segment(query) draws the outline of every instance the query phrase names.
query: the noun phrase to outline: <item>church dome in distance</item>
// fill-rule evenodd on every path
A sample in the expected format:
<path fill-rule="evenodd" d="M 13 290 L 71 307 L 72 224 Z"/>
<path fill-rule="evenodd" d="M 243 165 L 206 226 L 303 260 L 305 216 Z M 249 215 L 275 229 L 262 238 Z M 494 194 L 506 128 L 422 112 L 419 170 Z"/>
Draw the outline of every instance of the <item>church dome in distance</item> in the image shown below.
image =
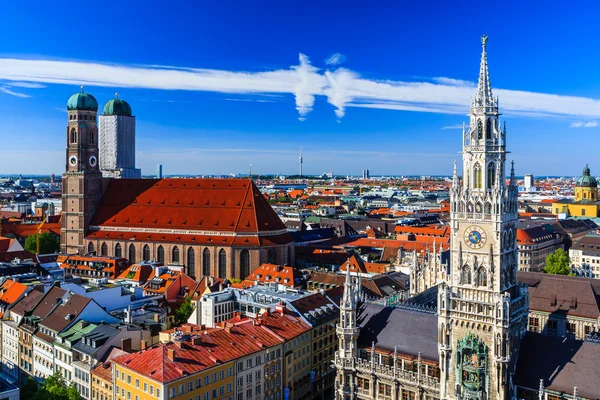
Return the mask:
<path fill-rule="evenodd" d="M 597 186 L 597 182 L 595 178 L 590 175 L 590 170 L 587 164 L 583 171 L 583 175 L 577 180 L 576 186 L 579 187 L 587 187 L 596 188 Z"/>
<path fill-rule="evenodd" d="M 124 116 L 132 116 L 132 110 L 129 104 L 125 101 L 119 98 L 117 92 L 114 99 L 109 100 L 104 106 L 103 111 L 103 115 L 107 116 L 111 115 Z"/>
<path fill-rule="evenodd" d="M 82 85 L 81 91 L 72 95 L 69 99 L 67 103 L 67 109 L 70 111 L 75 110 L 94 111 L 98 111 L 98 103 L 96 99 L 90 94 L 85 92 Z"/>

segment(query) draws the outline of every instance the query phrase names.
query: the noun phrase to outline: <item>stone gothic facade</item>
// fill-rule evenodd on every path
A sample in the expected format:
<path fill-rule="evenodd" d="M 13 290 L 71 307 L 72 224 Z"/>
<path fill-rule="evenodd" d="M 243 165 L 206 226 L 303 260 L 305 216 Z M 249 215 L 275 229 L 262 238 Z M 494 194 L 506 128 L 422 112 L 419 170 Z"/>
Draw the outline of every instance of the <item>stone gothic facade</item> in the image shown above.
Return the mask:
<path fill-rule="evenodd" d="M 493 97 L 489 78 L 486 48 L 487 37 L 484 36 L 477 93 L 471 104 L 469 129 L 463 129 L 463 175 L 460 181 L 455 163 L 451 192 L 451 241 L 449 266 L 442 263 L 435 253 L 424 263 L 414 262 L 411 289 L 415 297 L 406 304 L 393 310 L 356 303 L 351 277 L 347 276 L 338 332 L 340 348 L 336 356 L 337 378 L 336 399 L 350 399 L 423 400 L 427 399 L 462 400 L 508 400 L 514 397 L 513 377 L 521 341 L 527 331 L 528 289 L 516 282 L 518 266 L 516 232 L 518 219 L 516 182 L 512 166 L 508 185 L 505 179 L 506 161 L 506 128 L 500 128 L 498 99 Z M 437 311 L 431 314 L 431 306 Z"/>

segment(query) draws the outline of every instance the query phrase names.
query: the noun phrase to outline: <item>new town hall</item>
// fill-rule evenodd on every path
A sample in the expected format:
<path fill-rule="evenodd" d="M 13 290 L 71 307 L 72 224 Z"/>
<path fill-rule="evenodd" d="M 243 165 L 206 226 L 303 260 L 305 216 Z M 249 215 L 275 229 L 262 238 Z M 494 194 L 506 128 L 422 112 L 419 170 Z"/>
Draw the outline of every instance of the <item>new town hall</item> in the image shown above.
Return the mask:
<path fill-rule="evenodd" d="M 450 263 L 432 262 L 433 266 L 444 268 L 436 284 L 398 307 L 389 307 L 361 302 L 352 278 L 348 272 L 340 310 L 340 323 L 337 329 L 339 348 L 336 357 L 336 399 L 428 400 L 432 399 L 459 400 L 555 399 L 547 395 L 535 361 L 519 359 L 521 344 L 527 342 L 527 350 L 536 347 L 539 341 L 526 333 L 529 298 L 527 286 L 517 282 L 518 268 L 516 234 L 518 218 L 517 206 L 518 196 L 513 165 L 506 165 L 506 128 L 500 126 L 498 100 L 492 96 L 486 50 L 487 37 L 484 36 L 477 93 L 471 104 L 469 130 L 463 130 L 462 141 L 463 176 L 460 180 L 455 163 L 450 194 L 451 212 L 451 232 Z M 597 398 L 598 390 L 588 377 L 582 376 L 569 382 L 570 388 L 563 398 Z M 505 179 L 507 166 L 511 169 L 508 185 Z M 516 367 L 527 363 L 528 369 Z"/>

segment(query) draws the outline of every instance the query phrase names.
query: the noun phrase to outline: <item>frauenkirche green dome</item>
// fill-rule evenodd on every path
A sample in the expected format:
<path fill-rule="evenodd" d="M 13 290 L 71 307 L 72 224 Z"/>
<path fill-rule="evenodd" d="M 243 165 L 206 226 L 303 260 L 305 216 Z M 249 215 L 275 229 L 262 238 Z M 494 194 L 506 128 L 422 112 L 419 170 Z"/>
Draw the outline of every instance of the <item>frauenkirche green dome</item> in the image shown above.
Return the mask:
<path fill-rule="evenodd" d="M 82 85 L 81 91 L 72 95 L 69 99 L 67 103 L 67 109 L 71 111 L 72 110 L 98 111 L 98 102 L 90 93 L 85 93 Z"/>
<path fill-rule="evenodd" d="M 576 186 L 579 187 L 590 187 L 594 188 L 597 187 L 597 182 L 595 178 L 590 175 L 590 170 L 587 164 L 583 171 L 583 175 L 577 180 Z"/>
<path fill-rule="evenodd" d="M 131 116 L 132 116 L 132 110 L 130 106 L 127 102 L 123 100 L 118 98 L 118 94 L 116 94 L 114 99 L 109 100 L 104 106 L 103 111 L 103 115 Z"/>

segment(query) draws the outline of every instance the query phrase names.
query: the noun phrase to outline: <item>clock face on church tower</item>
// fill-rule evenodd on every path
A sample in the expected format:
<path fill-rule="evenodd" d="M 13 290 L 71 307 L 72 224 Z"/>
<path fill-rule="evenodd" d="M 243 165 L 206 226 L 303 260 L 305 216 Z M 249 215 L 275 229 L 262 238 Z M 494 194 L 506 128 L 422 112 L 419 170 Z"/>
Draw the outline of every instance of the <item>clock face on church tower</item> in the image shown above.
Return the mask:
<path fill-rule="evenodd" d="M 485 231 L 479 226 L 474 225 L 469 227 L 465 230 L 464 236 L 464 240 L 467 245 L 472 248 L 476 249 L 480 249 L 485 245 L 487 237 Z"/>

